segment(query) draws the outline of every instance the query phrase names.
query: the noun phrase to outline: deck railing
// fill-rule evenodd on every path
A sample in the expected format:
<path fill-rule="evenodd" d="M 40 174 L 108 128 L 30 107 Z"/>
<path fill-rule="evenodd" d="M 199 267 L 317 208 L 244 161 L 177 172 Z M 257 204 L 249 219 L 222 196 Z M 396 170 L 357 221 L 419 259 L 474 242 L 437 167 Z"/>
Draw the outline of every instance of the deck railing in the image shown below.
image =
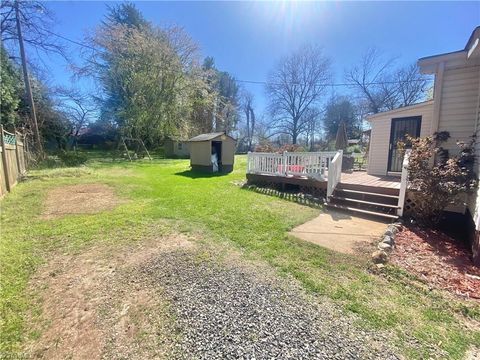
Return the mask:
<path fill-rule="evenodd" d="M 249 152 L 247 162 L 247 173 L 254 174 L 261 174 L 279 176 L 301 176 L 318 179 L 324 179 L 327 172 L 334 157 L 336 156 L 337 152 L 316 152 L 294 153 L 284 152 L 283 154 L 269 153 Z"/>
<path fill-rule="evenodd" d="M 405 203 L 406 192 L 408 184 L 408 169 L 409 159 L 411 151 L 410 149 L 406 150 L 403 160 L 401 176 L 399 196 L 398 202 L 398 206 L 397 215 L 401 217 L 403 216 L 404 207 Z"/>
<path fill-rule="evenodd" d="M 342 164 L 343 150 L 339 150 L 335 155 L 331 162 L 330 166 L 328 170 L 327 194 L 327 198 L 328 200 L 333 193 L 337 184 L 339 183 L 341 179 Z"/>

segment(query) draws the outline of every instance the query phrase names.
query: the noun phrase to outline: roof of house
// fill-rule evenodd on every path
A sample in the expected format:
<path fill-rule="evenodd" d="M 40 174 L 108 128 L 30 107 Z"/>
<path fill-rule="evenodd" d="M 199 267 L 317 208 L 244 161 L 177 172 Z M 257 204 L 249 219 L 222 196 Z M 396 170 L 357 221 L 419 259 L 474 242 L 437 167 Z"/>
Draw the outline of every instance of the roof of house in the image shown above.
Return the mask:
<path fill-rule="evenodd" d="M 236 140 L 224 132 L 215 132 L 213 133 L 207 133 L 198 135 L 188 140 L 190 142 L 196 142 L 209 141 L 214 139 L 218 137 L 223 135 L 228 137 L 232 139 L 232 140 Z"/>
<path fill-rule="evenodd" d="M 378 113 L 367 116 L 367 121 L 375 120 L 376 119 L 383 116 L 392 114 L 399 113 L 409 110 L 423 107 L 433 105 L 434 101 L 433 99 L 427 101 L 415 104 L 408 106 L 402 107 L 388 111 Z"/>
<path fill-rule="evenodd" d="M 480 26 L 477 26 L 472 32 L 464 48 L 463 49 L 451 52 L 434 55 L 420 58 L 418 61 L 419 66 L 421 67 L 422 72 L 427 73 L 433 73 L 435 70 L 434 64 L 445 61 L 452 61 L 462 63 L 466 61 L 470 58 L 472 54 L 477 54 L 474 56 L 478 56 L 480 45 L 479 47 L 480 35 Z"/>
<path fill-rule="evenodd" d="M 349 139 L 348 142 L 348 144 L 358 144 L 360 141 L 360 139 Z"/>

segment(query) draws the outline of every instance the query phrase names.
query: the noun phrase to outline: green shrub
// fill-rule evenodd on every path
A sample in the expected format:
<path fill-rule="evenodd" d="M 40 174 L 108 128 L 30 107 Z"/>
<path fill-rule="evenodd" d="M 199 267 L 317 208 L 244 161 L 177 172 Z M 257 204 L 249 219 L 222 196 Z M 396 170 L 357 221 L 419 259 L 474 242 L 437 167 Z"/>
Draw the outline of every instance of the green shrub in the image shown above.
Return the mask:
<path fill-rule="evenodd" d="M 346 148 L 345 153 L 362 153 L 362 148 L 361 146 L 357 144 L 358 145 L 352 145 Z"/>
<path fill-rule="evenodd" d="M 448 205 L 458 200 L 457 196 L 462 193 L 473 189 L 477 184 L 472 170 L 474 161 L 474 149 L 475 137 L 469 144 L 459 144 L 461 151 L 460 155 L 449 158 L 444 156 L 438 157 L 442 149 L 439 145 L 449 137 L 448 133 L 444 132 L 439 135 L 422 138 L 414 138 L 407 135 L 406 141 L 397 143 L 402 152 L 406 152 L 406 146 L 411 143 L 411 151 L 408 164 L 408 178 L 409 188 L 416 191 L 416 205 L 413 209 L 413 218 L 422 225 L 434 227 L 440 223 L 443 211 Z M 432 166 L 432 159 L 437 159 Z"/>
<path fill-rule="evenodd" d="M 66 151 L 58 154 L 59 157 L 65 166 L 72 167 L 83 165 L 88 159 L 88 158 L 85 154 L 78 152 L 70 151 Z"/>
<path fill-rule="evenodd" d="M 42 160 L 33 165 L 34 168 L 39 169 L 48 169 L 62 167 L 62 163 L 59 159 L 54 156 L 48 156 Z"/>

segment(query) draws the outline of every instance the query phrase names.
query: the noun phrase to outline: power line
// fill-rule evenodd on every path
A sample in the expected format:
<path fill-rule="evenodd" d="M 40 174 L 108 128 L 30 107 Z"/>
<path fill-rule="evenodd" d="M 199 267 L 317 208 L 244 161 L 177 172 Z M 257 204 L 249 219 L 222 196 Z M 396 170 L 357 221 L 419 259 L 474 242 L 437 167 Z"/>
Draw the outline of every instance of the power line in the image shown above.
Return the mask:
<path fill-rule="evenodd" d="M 411 79 L 413 80 L 397 81 L 371 82 L 362 84 L 350 83 L 329 83 L 323 84 L 320 86 L 329 87 L 351 87 L 360 85 L 364 86 L 375 85 L 389 85 L 406 83 L 417 82 L 424 82 L 426 79 Z M 83 43 L 73 40 L 59 34 L 53 32 L 49 30 L 45 29 L 45 31 L 52 35 L 56 36 L 62 39 L 77 45 L 83 47 L 99 52 L 104 52 L 104 51 Z M 261 85 L 265 85 L 270 84 L 266 81 L 245 80 L 234 78 L 236 82 L 243 83 Z M 291 82 L 291 85 L 306 85 L 300 83 L 296 84 Z M 272 84 L 275 85 L 281 85 L 279 84 Z"/>
<path fill-rule="evenodd" d="M 101 53 L 101 50 L 96 49 L 96 48 L 86 44 L 70 39 L 59 34 L 53 32 L 47 29 L 44 29 L 44 31 L 50 34 L 58 37 L 62 39 L 70 42 L 83 47 L 88 48 L 95 51 L 100 51 Z"/>
<path fill-rule="evenodd" d="M 361 85 L 380 85 L 397 84 L 415 82 L 422 82 L 426 80 L 422 79 L 411 79 L 413 80 L 397 81 L 393 81 L 375 82 L 371 82 L 363 84 L 347 83 L 326 83 L 321 85 L 324 86 L 335 86 L 333 87 L 349 86 L 349 87 Z M 240 80 L 235 78 L 235 81 L 243 83 L 246 83 L 263 85 L 269 84 L 269 82 L 265 81 Z M 303 85 L 300 83 L 291 83 L 291 85 Z M 276 85 L 281 85 L 279 84 L 273 84 Z"/>

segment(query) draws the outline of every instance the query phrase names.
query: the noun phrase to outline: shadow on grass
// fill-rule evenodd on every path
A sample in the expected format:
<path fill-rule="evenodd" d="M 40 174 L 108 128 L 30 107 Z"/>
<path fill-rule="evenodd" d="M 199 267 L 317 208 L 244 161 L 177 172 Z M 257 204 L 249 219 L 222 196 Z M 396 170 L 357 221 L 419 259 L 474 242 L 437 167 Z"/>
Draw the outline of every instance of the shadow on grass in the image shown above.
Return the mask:
<path fill-rule="evenodd" d="M 174 173 L 176 174 L 174 175 L 186 177 L 193 179 L 204 178 L 215 178 L 222 177 L 228 175 L 227 173 L 218 173 L 220 172 L 214 173 L 202 172 L 190 170 Z"/>
<path fill-rule="evenodd" d="M 278 197 L 278 198 L 297 203 L 303 205 L 311 207 L 317 209 L 323 209 L 323 207 L 325 200 L 323 197 L 315 197 L 311 195 L 298 192 L 287 192 L 265 187 L 260 187 L 253 185 L 247 185 L 242 186 L 242 189 L 266 195 Z"/>

